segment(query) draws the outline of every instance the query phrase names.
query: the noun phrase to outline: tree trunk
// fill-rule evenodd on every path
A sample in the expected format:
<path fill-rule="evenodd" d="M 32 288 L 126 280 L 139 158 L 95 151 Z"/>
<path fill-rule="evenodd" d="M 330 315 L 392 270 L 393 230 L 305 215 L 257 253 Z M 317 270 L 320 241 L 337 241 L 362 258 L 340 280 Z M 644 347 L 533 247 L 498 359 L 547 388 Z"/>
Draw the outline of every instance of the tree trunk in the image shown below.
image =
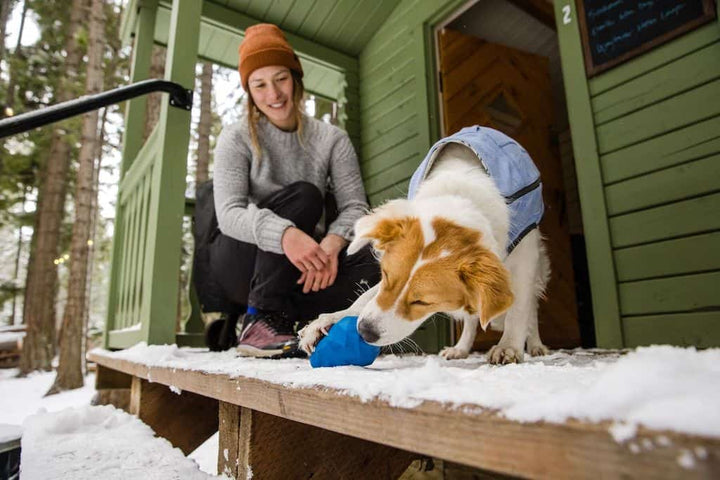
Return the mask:
<path fill-rule="evenodd" d="M 6 93 L 5 106 L 12 111 L 14 109 L 15 99 L 15 80 L 12 67 L 9 70 L 9 79 Z M 28 5 L 27 6 L 27 1 L 24 1 L 16 46 L 14 53 L 15 58 L 19 58 L 21 54 L 21 44 L 24 28 Z M 3 55 L 0 55 L 0 58 L 4 58 L 4 34 L 3 36 Z"/>
<path fill-rule="evenodd" d="M 7 32 L 7 25 L 15 0 L 0 0 L 0 59 L 3 59 L 5 56 L 5 40 Z"/>
<path fill-rule="evenodd" d="M 209 176 L 210 134 L 212 123 L 212 98 L 213 72 L 211 63 L 204 62 L 201 77 L 201 89 L 200 116 L 198 130 L 198 141 L 196 171 L 196 186 L 208 180 Z"/>
<path fill-rule="evenodd" d="M 143 142 L 149 137 L 158 121 L 160 112 L 160 104 L 162 93 L 159 92 L 148 95 L 146 109 L 146 119 L 143 137 Z M 152 79 L 162 79 L 164 76 L 164 71 L 166 51 L 164 47 L 158 45 L 154 45 L 152 54 L 150 70 L 149 74 Z"/>
<path fill-rule="evenodd" d="M 57 266 L 54 262 L 59 253 L 61 227 L 64 211 L 67 180 L 70 158 L 70 147 L 64 130 L 60 127 L 55 127 L 51 136 L 49 155 L 41 175 L 28 271 L 24 299 L 24 319 L 27 331 L 24 341 L 20 364 L 20 374 L 24 375 L 35 370 L 51 370 L 51 362 L 55 352 L 55 302 L 58 285 L 58 277 Z M 76 35 L 85 10 L 83 0 L 73 0 L 71 7 L 71 20 L 66 44 L 65 75 L 59 86 L 56 97 L 57 103 L 70 100 L 73 95 L 72 86 L 76 80 L 81 51 L 76 41 Z"/>
<path fill-rule="evenodd" d="M 68 296 L 63 317 L 59 346 L 60 346 L 59 364 L 56 379 L 48 394 L 83 387 L 83 363 L 82 359 L 83 329 L 86 305 L 89 242 L 92 222 L 92 206 L 94 194 L 94 173 L 96 149 L 98 137 L 98 111 L 94 110 L 83 116 L 82 142 L 79 155 L 75 199 L 75 219 L 72 233 L 70 259 L 70 272 L 68 284 Z M 103 34 L 104 30 L 104 0 L 92 0 L 90 15 L 88 43 L 86 85 L 86 96 L 101 92 L 103 81 L 102 55 L 104 50 Z"/>

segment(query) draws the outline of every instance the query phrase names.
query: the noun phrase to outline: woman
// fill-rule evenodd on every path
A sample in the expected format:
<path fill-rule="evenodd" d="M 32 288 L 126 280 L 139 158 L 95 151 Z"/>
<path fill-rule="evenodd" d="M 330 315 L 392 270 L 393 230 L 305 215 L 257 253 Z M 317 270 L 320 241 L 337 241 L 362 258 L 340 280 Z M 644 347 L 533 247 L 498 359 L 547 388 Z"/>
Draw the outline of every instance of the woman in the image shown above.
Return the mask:
<path fill-rule="evenodd" d="M 357 295 L 359 289 L 379 282 L 379 268 L 368 249 L 347 258 L 345 248 L 351 239 L 353 224 L 368 208 L 355 152 L 346 133 L 336 127 L 303 115 L 301 108 L 304 93 L 301 64 L 279 28 L 269 23 L 249 27 L 240 48 L 239 70 L 243 87 L 248 94 L 247 118 L 224 129 L 218 139 L 214 162 L 214 199 L 220 233 L 210 247 L 210 268 L 226 296 L 233 302 L 248 307 L 238 345 L 240 354 L 265 357 L 298 355 L 294 323 L 304 324 L 322 313 L 347 308 Z M 325 207 L 330 186 L 337 206 L 337 215 Z M 319 223 L 323 215 L 328 222 L 325 232 Z"/>

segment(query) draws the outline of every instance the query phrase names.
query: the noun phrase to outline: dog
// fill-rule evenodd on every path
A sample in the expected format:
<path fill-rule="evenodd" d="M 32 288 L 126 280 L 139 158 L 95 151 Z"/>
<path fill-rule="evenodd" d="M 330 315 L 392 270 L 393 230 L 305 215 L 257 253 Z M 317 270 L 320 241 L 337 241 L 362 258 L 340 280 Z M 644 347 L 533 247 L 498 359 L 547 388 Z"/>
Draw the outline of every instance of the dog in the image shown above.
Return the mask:
<path fill-rule="evenodd" d="M 493 129 L 475 126 L 466 128 L 434 145 L 411 180 L 409 198 L 391 200 L 357 221 L 355 225 L 355 237 L 348 247 L 349 255 L 371 242 L 378 256 L 382 275 L 380 283 L 366 291 L 347 310 L 321 315 L 299 332 L 299 346 L 310 355 L 317 343 L 333 324 L 346 316 L 358 316 L 357 330 L 367 343 L 379 346 L 393 344 L 410 335 L 431 315 L 442 312 L 463 323 L 462 333 L 456 345 L 442 350 L 440 355 L 448 359 L 467 358 L 473 344 L 478 324 L 485 330 L 489 324 L 503 331 L 501 339 L 486 355 L 490 364 L 504 364 L 522 362 L 525 349 L 532 356 L 548 354 L 548 349 L 540 339 L 538 327 L 538 302 L 543 297 L 550 274 L 550 263 L 538 224 L 543 213 L 542 188 L 538 171 L 526 151 L 514 140 Z"/>

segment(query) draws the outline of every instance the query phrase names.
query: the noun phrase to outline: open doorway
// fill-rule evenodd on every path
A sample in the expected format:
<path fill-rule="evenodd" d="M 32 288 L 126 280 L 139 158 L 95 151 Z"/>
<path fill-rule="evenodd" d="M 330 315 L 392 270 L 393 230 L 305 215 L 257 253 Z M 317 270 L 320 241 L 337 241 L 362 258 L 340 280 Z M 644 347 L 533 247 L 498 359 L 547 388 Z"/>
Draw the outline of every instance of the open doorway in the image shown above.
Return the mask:
<path fill-rule="evenodd" d="M 550 348 L 590 347 L 595 345 L 592 311 L 582 221 L 578 196 L 572 147 L 552 4 L 545 0 L 483 0 L 469 2 L 435 29 L 436 60 L 439 90 L 438 94 L 442 135 L 447 136 L 466 126 L 477 124 L 492 127 L 505 133 L 515 139 L 526 148 L 541 172 L 546 210 L 541 226 L 549 248 L 553 273 L 548 289 L 546 301 L 540 304 L 540 336 Z M 479 333 L 474 347 L 484 351 L 499 340 L 498 332 Z"/>

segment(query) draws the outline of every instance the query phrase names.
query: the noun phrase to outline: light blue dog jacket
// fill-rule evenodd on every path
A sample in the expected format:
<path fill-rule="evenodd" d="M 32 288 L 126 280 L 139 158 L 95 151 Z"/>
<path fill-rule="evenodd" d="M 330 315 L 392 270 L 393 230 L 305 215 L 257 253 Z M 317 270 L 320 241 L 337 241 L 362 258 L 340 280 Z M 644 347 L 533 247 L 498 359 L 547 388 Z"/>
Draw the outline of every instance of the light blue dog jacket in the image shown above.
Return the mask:
<path fill-rule="evenodd" d="M 463 128 L 458 132 L 437 142 L 431 149 L 410 180 L 408 199 L 414 198 L 422 181 L 425 179 L 442 147 L 451 142 L 466 146 L 473 151 L 485 171 L 493 180 L 509 207 L 510 223 L 508 242 L 506 247 L 508 255 L 518 245 L 525 235 L 537 227 L 543 215 L 544 207 L 542 196 L 542 185 L 539 172 L 526 150 L 510 137 L 494 129 L 477 126 Z"/>

